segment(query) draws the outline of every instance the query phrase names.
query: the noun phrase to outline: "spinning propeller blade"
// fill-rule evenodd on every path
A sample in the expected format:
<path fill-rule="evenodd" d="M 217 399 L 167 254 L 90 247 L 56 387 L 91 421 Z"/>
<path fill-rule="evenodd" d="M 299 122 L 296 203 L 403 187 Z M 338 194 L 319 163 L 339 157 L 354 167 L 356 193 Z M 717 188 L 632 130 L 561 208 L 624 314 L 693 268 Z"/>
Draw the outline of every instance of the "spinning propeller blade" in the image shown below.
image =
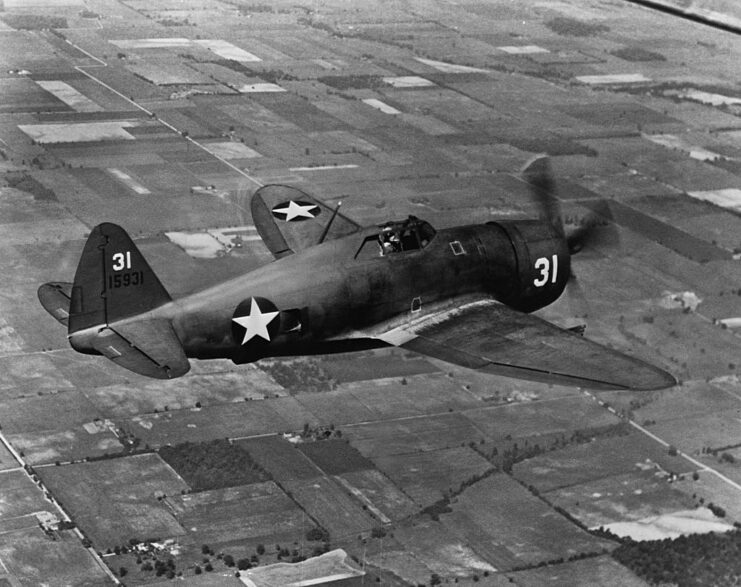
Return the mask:
<path fill-rule="evenodd" d="M 581 204 L 591 211 L 580 218 L 577 226 L 565 228 L 558 196 L 558 189 L 555 182 L 548 156 L 538 155 L 526 163 L 521 173 L 522 177 L 530 186 L 533 199 L 537 204 L 540 214 L 554 229 L 556 233 L 566 240 L 570 254 L 574 255 L 586 247 L 614 248 L 618 243 L 618 234 L 608 202 L 604 200 L 598 200 Z M 590 312 L 586 297 L 574 271 L 572 262 L 566 289 L 571 313 L 580 318 L 586 318 Z"/>
<path fill-rule="evenodd" d="M 522 177 L 530 185 L 533 198 L 537 204 L 542 217 L 552 225 L 557 233 L 567 240 L 570 253 L 575 254 L 587 246 L 614 246 L 617 242 L 617 232 L 607 200 L 600 200 L 584 204 L 591 210 L 588 214 L 580 219 L 579 226 L 567 232 L 564 227 L 557 187 L 553 177 L 548 156 L 538 155 L 529 161 L 522 170 Z"/>

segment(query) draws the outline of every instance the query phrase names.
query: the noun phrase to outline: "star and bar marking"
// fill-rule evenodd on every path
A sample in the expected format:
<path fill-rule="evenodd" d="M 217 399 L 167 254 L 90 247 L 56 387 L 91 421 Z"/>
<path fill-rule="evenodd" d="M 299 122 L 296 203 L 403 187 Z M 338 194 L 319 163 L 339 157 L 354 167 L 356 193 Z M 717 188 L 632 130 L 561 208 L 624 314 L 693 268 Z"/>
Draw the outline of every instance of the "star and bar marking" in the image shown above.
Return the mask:
<path fill-rule="evenodd" d="M 320 207 L 315 204 L 299 201 L 290 200 L 290 201 L 278 205 L 272 208 L 271 213 L 277 218 L 287 221 L 294 221 L 315 218 L 321 211 Z"/>
<path fill-rule="evenodd" d="M 233 318 L 233 322 L 246 329 L 243 339 L 240 344 L 244 345 L 257 335 L 267 341 L 271 340 L 267 326 L 279 315 L 279 311 L 273 311 L 263 312 L 255 298 L 252 298 L 251 302 L 250 313 L 244 316 L 238 316 Z"/>

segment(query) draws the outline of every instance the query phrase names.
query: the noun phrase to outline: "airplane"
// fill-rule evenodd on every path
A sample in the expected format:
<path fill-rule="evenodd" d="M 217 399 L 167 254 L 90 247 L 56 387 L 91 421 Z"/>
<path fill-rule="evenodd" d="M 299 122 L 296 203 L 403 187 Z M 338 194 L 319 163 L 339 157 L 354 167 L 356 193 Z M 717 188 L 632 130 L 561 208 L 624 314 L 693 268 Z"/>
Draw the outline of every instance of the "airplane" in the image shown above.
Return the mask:
<path fill-rule="evenodd" d="M 295 187 L 274 184 L 260 187 L 250 200 L 254 226 L 275 260 L 254 270 L 198 292 L 173 300 L 127 233 L 114 223 L 101 223 L 93 229 L 86 242 L 72 283 L 52 282 L 39 286 L 38 297 L 43 307 L 67 328 L 70 346 L 81 353 L 100 355 L 138 374 L 161 379 L 180 377 L 190 371 L 189 359 L 227 358 L 240 365 L 267 357 L 334 353 L 392 345 L 478 371 L 528 380 L 603 390 L 651 390 L 675 386 L 676 378 L 661 369 L 556 326 L 530 313 L 559 299 L 571 277 L 571 256 L 588 243 L 600 225 L 593 223 L 566 234 L 548 160 L 537 156 L 521 173 L 542 208 L 541 219 L 504 219 L 438 230 L 417 217 L 364 227 Z"/>

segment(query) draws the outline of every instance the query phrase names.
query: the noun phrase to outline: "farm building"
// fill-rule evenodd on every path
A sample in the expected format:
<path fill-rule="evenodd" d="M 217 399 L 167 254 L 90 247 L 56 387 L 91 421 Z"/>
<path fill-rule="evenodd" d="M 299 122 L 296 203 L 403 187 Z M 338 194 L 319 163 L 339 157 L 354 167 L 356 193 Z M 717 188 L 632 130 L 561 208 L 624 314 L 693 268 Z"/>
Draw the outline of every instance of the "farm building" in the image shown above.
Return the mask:
<path fill-rule="evenodd" d="M 296 564 L 284 563 L 278 563 L 243 572 L 240 578 L 244 584 L 250 587 L 297 587 L 320 586 L 343 587 L 359 587 L 365 574 L 349 557 L 343 549 L 336 549 L 321 555 Z"/>

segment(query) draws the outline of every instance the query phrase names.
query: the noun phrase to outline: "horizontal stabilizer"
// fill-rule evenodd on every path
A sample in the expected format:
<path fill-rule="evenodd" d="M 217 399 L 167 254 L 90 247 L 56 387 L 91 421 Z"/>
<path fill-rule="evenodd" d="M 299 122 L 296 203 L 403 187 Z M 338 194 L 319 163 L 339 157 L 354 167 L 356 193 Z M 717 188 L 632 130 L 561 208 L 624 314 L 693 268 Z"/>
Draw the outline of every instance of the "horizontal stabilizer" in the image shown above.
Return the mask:
<path fill-rule="evenodd" d="M 38 288 L 37 293 L 40 302 L 46 311 L 64 326 L 68 326 L 72 284 L 64 282 L 50 282 L 42 285 Z"/>
<path fill-rule="evenodd" d="M 169 379 L 181 376 L 189 371 L 190 365 L 180 342 L 169 321 L 160 319 L 123 322 L 101 329 L 94 340 L 93 348 L 120 366 L 142 375 L 160 379 Z"/>

